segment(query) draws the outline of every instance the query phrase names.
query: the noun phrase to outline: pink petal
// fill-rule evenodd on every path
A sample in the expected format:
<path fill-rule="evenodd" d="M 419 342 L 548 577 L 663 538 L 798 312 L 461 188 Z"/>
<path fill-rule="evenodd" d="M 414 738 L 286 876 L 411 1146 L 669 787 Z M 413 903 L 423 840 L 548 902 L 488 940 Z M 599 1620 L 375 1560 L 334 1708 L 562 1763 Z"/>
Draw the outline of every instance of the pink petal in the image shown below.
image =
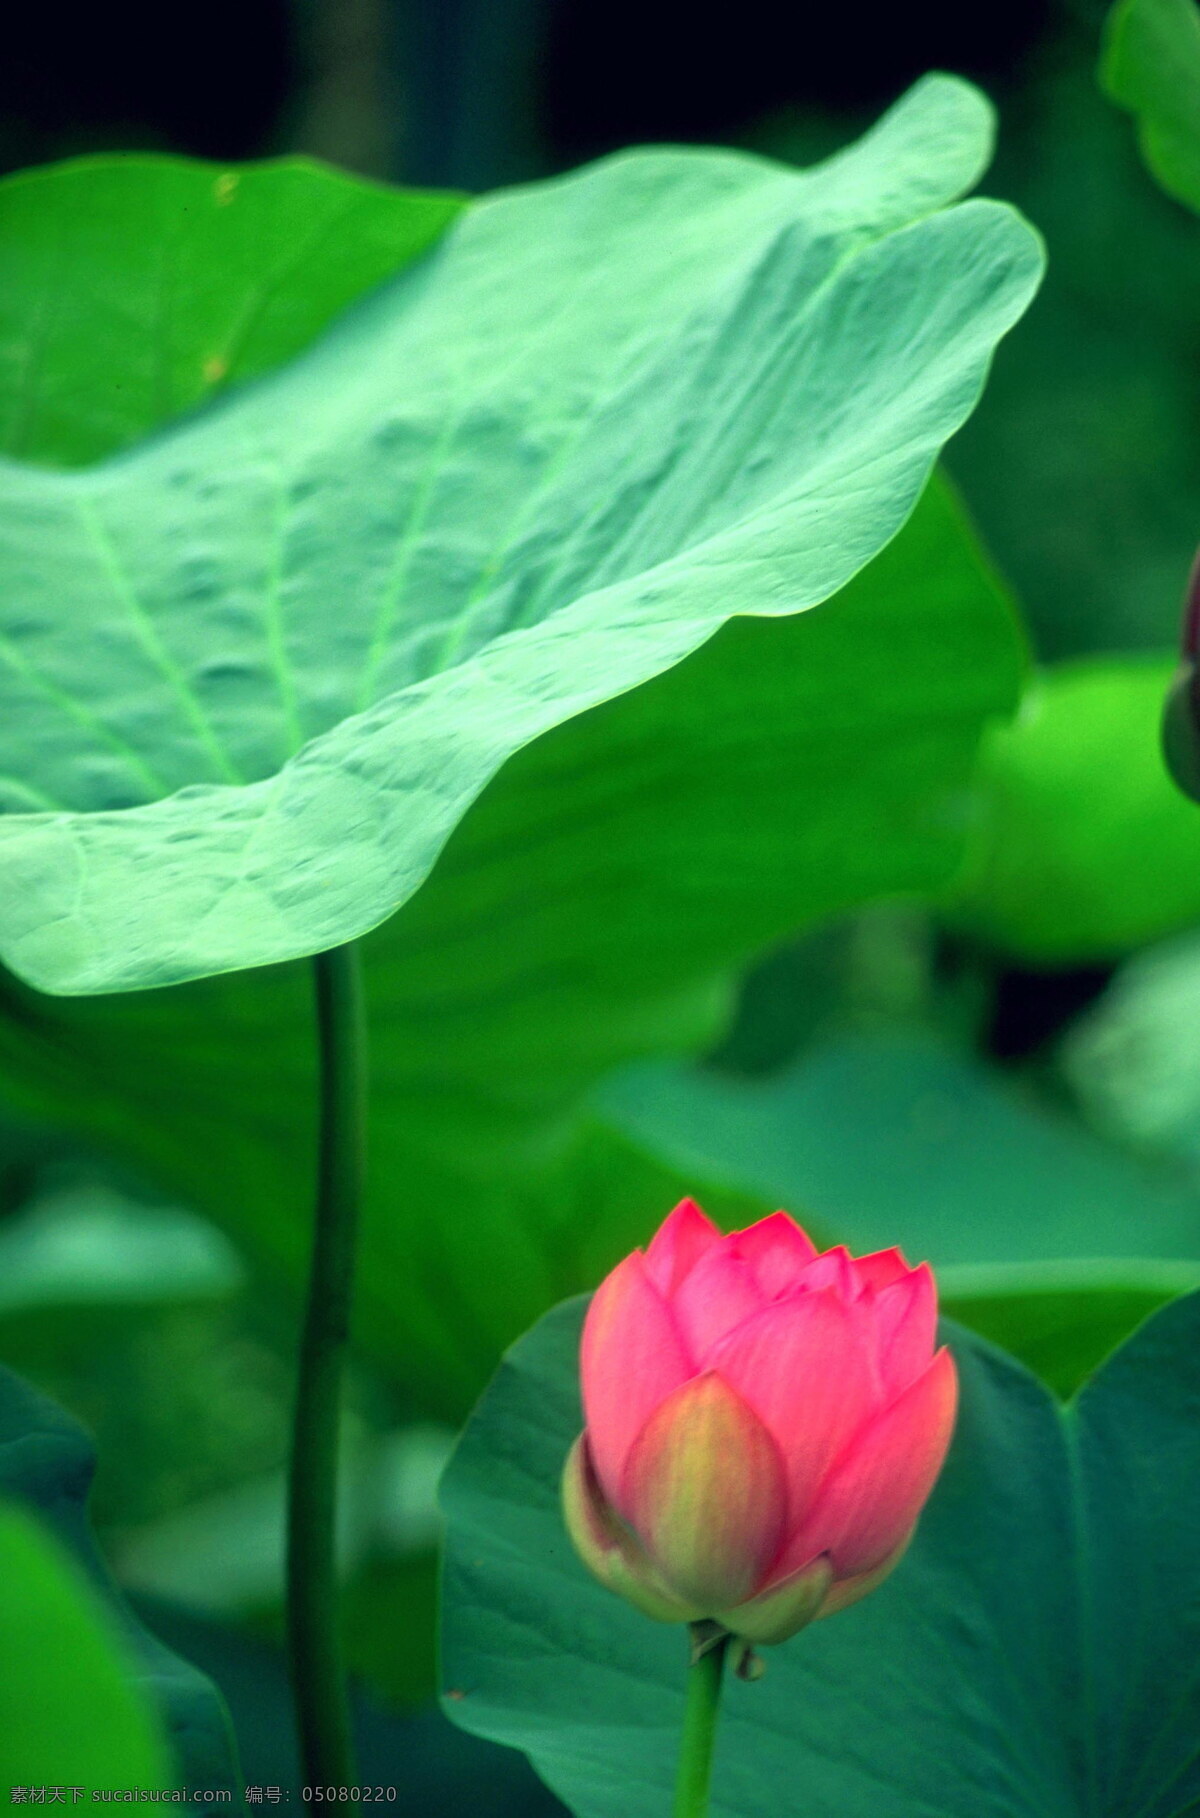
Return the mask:
<path fill-rule="evenodd" d="M 844 1246 L 838 1246 L 817 1256 L 804 1270 L 797 1285 L 813 1289 L 834 1289 L 843 1300 L 849 1301 L 856 1297 L 857 1289 L 852 1260 Z"/>
<path fill-rule="evenodd" d="M 898 1248 L 891 1248 L 853 1260 L 853 1271 L 861 1289 L 869 1287 L 879 1291 L 905 1278 L 912 1272 Z"/>
<path fill-rule="evenodd" d="M 951 1354 L 944 1348 L 906 1392 L 858 1435 L 824 1487 L 812 1512 L 788 1550 L 799 1561 L 818 1552 L 830 1553 L 838 1579 L 870 1572 L 899 1546 L 916 1521 L 941 1468 L 952 1433 L 957 1400 L 957 1373 Z"/>
<path fill-rule="evenodd" d="M 937 1296 L 933 1276 L 928 1264 L 923 1264 L 903 1279 L 879 1292 L 874 1298 L 873 1309 L 882 1385 L 887 1400 L 893 1400 L 927 1368 L 932 1358 L 936 1342 Z"/>
<path fill-rule="evenodd" d="M 653 1412 L 629 1453 L 620 1496 L 628 1518 L 666 1586 L 677 1598 L 710 1614 L 742 1602 L 758 1587 L 782 1542 L 786 1504 L 783 1464 L 773 1439 L 745 1402 L 718 1375 L 707 1373 L 683 1385 Z"/>
<path fill-rule="evenodd" d="M 650 1279 L 642 1253 L 634 1252 L 614 1269 L 595 1292 L 585 1320 L 581 1345 L 581 1384 L 590 1452 L 601 1488 L 609 1501 L 619 1507 L 618 1490 L 629 1449 L 649 1416 L 660 1403 L 694 1372 L 666 1303 Z"/>
<path fill-rule="evenodd" d="M 786 1212 L 777 1211 L 735 1235 L 732 1240 L 734 1251 L 752 1268 L 762 1294 L 769 1300 L 791 1289 L 803 1268 L 816 1256 L 815 1248 L 805 1233 Z"/>
<path fill-rule="evenodd" d="M 763 1296 L 752 1268 L 738 1256 L 727 1240 L 706 1253 L 698 1260 L 670 1299 L 671 1310 L 695 1366 L 700 1366 L 713 1346 L 745 1318 L 763 1307 Z"/>
<path fill-rule="evenodd" d="M 664 1295 L 670 1295 L 702 1255 L 720 1241 L 720 1233 L 693 1199 L 686 1198 L 675 1207 L 659 1228 L 646 1250 L 646 1264 L 651 1279 Z"/>
<path fill-rule="evenodd" d="M 709 1353 L 708 1363 L 737 1391 L 773 1435 L 784 1461 L 788 1485 L 789 1529 L 803 1524 L 827 1471 L 871 1412 L 873 1371 L 870 1348 L 861 1335 L 859 1309 L 847 1307 L 831 1288 L 812 1292 L 801 1289 L 750 1317 Z"/>

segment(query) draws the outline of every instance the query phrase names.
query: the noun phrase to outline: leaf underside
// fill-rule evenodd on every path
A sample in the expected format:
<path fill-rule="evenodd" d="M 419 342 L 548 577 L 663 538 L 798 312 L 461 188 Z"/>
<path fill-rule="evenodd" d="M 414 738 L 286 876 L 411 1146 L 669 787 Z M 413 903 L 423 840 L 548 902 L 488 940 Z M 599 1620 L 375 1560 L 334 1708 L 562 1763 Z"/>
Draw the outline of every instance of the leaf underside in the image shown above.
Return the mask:
<path fill-rule="evenodd" d="M 0 514 L 0 847 L 8 885 L 0 905 L 0 953 L 13 971 L 47 992 L 91 993 L 158 985 L 306 955 L 367 932 L 416 891 L 469 805 L 512 753 L 562 722 L 675 666 L 733 615 L 787 616 L 824 601 L 870 560 L 911 511 L 939 447 L 973 406 L 993 344 L 1027 304 L 1041 269 L 1037 240 L 1010 209 L 984 201 L 943 208 L 978 173 L 990 130 L 985 104 L 963 83 L 931 77 L 849 152 L 800 174 L 739 153 L 637 152 L 469 207 L 431 254 L 347 314 L 304 356 L 124 454 L 72 474 L 10 464 Z"/>

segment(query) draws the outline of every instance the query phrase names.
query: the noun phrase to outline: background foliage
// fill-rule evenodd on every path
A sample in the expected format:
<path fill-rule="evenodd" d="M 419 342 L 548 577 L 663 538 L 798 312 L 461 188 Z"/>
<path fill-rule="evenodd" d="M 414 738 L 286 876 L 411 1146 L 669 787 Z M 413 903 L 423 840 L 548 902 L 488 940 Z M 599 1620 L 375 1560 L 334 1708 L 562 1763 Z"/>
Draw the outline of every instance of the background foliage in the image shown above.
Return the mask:
<path fill-rule="evenodd" d="M 426 886 L 368 941 L 376 1075 L 376 1190 L 364 1261 L 345 1501 L 347 1621 L 368 1775 L 405 1760 L 410 1809 L 555 1810 L 517 1755 L 455 1732 L 423 1705 L 434 1688 L 433 1486 L 459 1423 L 507 1343 L 561 1297 L 586 1287 L 688 1187 L 730 1223 L 782 1201 L 831 1240 L 902 1243 L 936 1261 L 951 1311 L 1066 1395 L 1149 1313 L 1200 1280 L 1195 928 L 1200 919 L 1200 815 L 1171 791 L 1157 755 L 1157 717 L 1196 521 L 1194 165 L 1178 122 L 1194 53 L 1192 0 L 1126 0 L 1104 38 L 1092 12 L 1008 8 L 943 39 L 918 7 L 900 41 L 880 11 L 851 48 L 828 34 L 787 55 L 749 19 L 681 64 L 669 7 L 657 14 L 670 71 L 643 17 L 641 74 L 609 82 L 622 14 L 505 3 L 438 7 L 441 38 L 403 11 L 363 5 L 369 54 L 349 59 L 334 9 L 246 13 L 242 59 L 222 58 L 201 112 L 153 76 L 71 85 L 86 33 L 51 78 L 9 90 L 1 137 L 13 166 L 84 151 L 84 161 L 12 178 L 0 190 L 0 417 L 6 453 L 32 464 L 41 501 L 89 481 L 66 477 L 185 414 L 180 443 L 272 405 L 270 372 L 302 353 L 350 303 L 439 241 L 469 190 L 560 167 L 633 138 L 721 139 L 806 164 L 846 143 L 931 64 L 981 76 L 1000 106 L 1000 150 L 985 190 L 1018 202 L 1050 242 L 1050 277 L 908 527 L 822 614 L 732 622 L 678 666 L 554 729 L 505 763 L 451 836 Z M 107 1556 L 151 1627 L 226 1690 L 251 1782 L 292 1775 L 277 1654 L 282 1466 L 311 1150 L 309 999 L 300 966 L 122 996 L 53 999 L 4 974 L 0 1026 L 0 1339 L 4 1359 L 94 1428 L 101 1458 L 93 1509 Z M 61 1561 L 16 1519 L 4 1538 L 31 1586 L 82 1632 L 97 1619 Z M 1013 1423 L 1059 1421 L 1044 1393 L 981 1345 L 968 1351 Z M 1179 1322 L 1148 1361 L 1109 1366 L 1168 1421 Z M 229 160 L 301 146 L 361 171 L 362 181 L 295 159 L 232 171 Z M 155 435 L 118 475 L 166 461 L 171 438 Z M 1136 1790 L 1149 1811 L 1184 1797 L 1156 1781 Z M 148 1763 L 150 1718 L 121 1715 Z M 480 1730 L 529 1745 L 521 1726 L 487 1719 Z M 26 67 L 38 68 L 37 22 L 24 21 Z M 106 144 L 173 154 L 112 160 Z M 229 387 L 224 413 L 185 415 Z"/>

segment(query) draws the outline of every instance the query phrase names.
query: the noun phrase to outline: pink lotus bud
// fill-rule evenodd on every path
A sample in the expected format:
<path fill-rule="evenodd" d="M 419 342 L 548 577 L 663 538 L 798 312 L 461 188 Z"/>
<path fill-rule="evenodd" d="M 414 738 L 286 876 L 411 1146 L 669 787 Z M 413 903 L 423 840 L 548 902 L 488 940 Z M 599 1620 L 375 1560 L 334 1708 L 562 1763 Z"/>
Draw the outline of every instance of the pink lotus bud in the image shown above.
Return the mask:
<path fill-rule="evenodd" d="M 780 1643 L 810 1621 L 845 1607 L 875 1587 L 898 1562 L 941 1467 L 954 1424 L 958 1377 L 949 1351 L 935 1351 L 936 1291 L 928 1265 L 910 1268 L 896 1249 L 854 1260 L 842 1247 L 819 1255 L 798 1225 L 783 1211 L 723 1238 L 694 1202 L 685 1199 L 668 1217 L 645 1252 L 635 1251 L 612 1271 L 593 1296 L 582 1335 L 581 1370 L 586 1429 L 570 1452 L 563 1480 L 567 1528 L 584 1561 L 602 1582 L 660 1621 L 714 1621 L 749 1643 Z"/>

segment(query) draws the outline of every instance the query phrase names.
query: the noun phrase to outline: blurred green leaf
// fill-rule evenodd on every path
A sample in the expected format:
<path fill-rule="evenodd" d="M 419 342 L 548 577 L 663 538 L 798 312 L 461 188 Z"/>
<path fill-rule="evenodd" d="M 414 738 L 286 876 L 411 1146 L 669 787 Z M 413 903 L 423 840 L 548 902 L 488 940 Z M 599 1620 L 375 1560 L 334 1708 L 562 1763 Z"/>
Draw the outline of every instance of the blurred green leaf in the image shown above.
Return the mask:
<path fill-rule="evenodd" d="M 1161 1303 L 1200 1282 L 1200 1193 L 1187 1182 L 1109 1147 L 1090 1131 L 921 1033 L 826 1039 L 783 1075 L 755 1083 L 678 1066 L 645 1065 L 607 1083 L 597 1097 L 600 1110 L 682 1173 L 734 1182 L 805 1219 L 814 1213 L 822 1238 L 843 1240 L 858 1254 L 899 1243 L 910 1257 L 935 1263 L 944 1308 L 965 1324 L 1004 1345 L 1059 1393 L 1067 1393 Z"/>
<path fill-rule="evenodd" d="M 285 1575 L 286 1476 L 282 1470 L 258 1475 L 146 1525 L 124 1531 L 113 1545 L 114 1563 L 122 1583 L 129 1591 L 177 1603 L 213 1617 L 257 1614 L 283 1608 Z M 427 1424 L 371 1436 L 350 1432 L 344 1439 L 338 1490 L 338 1567 L 347 1582 L 372 1561 L 390 1563 L 428 1556 L 437 1540 L 436 1484 L 453 1441 L 453 1429 Z"/>
<path fill-rule="evenodd" d="M 99 460 L 235 382 L 263 372 L 297 355 L 341 309 L 433 245 L 462 205 L 457 196 L 392 190 L 300 158 L 230 168 L 171 156 L 94 156 L 18 174 L 0 182 L 0 450 L 24 461 L 72 466 Z"/>
<path fill-rule="evenodd" d="M 1194 0 L 1121 0 L 1108 15 L 1101 69 L 1101 82 L 1114 101 L 1135 115 L 1140 146 L 1149 168 L 1169 194 L 1200 212 L 1200 17 Z"/>
<path fill-rule="evenodd" d="M 119 1596 L 97 1548 L 87 1519 L 86 1500 L 95 1464 L 92 1444 L 80 1425 L 8 1369 L 0 1368 L 0 1494 L 25 1504 L 39 1514 L 101 1596 L 114 1640 L 122 1648 L 127 1676 L 159 1711 L 179 1775 L 191 1788 L 228 1789 L 235 1800 L 239 1795 L 236 1749 L 226 1713 L 218 1693 L 204 1676 L 157 1641 L 140 1623 Z M 10 1596 L 8 1576 L 0 1574 L 0 1621 L 12 1620 Z M 45 1756 L 44 1775 L 61 1783 L 65 1771 Z M 0 1748 L 4 1744 L 5 1726 L 0 1723 Z M 0 1647 L 0 1656 L 11 1659 L 11 1652 Z"/>
<path fill-rule="evenodd" d="M 983 1065 L 954 1053 L 925 1032 L 828 1039 L 782 1075 L 756 1083 L 671 1064 L 643 1065 L 607 1082 L 596 1098 L 598 1111 L 675 1168 L 742 1184 L 743 1188 L 803 1216 L 810 1212 L 860 1254 L 895 1243 L 938 1266 L 1115 1257 L 1200 1259 L 1200 1195 L 1175 1175 L 1117 1151 L 1065 1113 L 1051 1110 Z"/>
<path fill-rule="evenodd" d="M 1200 1802 L 1200 1759 L 1195 1752 L 1195 1610 L 1200 1599 L 1200 1545 L 1191 1494 L 1200 1468 L 1200 1295 L 1158 1313 L 1065 1411 L 1017 1365 L 972 1335 L 950 1328 L 963 1389 L 951 1455 L 907 1555 L 890 1579 L 863 1602 L 768 1652 L 768 1674 L 759 1684 L 728 1683 L 716 1750 L 714 1812 L 766 1818 L 794 1809 L 818 1818 L 925 1818 L 930 1812 L 1031 1818 L 1184 1814 Z M 581 1426 L 576 1357 L 583 1303 L 557 1308 L 511 1352 L 466 1432 L 443 1484 L 449 1541 L 444 1584 L 445 1711 L 466 1729 L 523 1748 L 579 1818 L 661 1818 L 668 1808 L 682 1719 L 687 1637 L 682 1627 L 653 1624 L 593 1580 L 576 1558 L 561 1523 L 559 1482 L 565 1454 Z"/>
<path fill-rule="evenodd" d="M 1200 813 L 1171 783 L 1160 752 L 1160 723 L 1172 665 L 1167 658 L 1119 657 L 1067 663 L 1039 674 L 1013 722 L 992 729 L 982 747 L 979 772 L 980 809 L 973 847 L 963 878 L 947 898 L 949 916 L 957 925 L 1025 961 L 1052 964 L 1111 959 L 1200 919 Z"/>
<path fill-rule="evenodd" d="M 81 1787 L 89 1798 L 93 1788 L 138 1787 L 157 1790 L 172 1784 L 168 1755 L 160 1727 L 141 1690 L 132 1684 L 97 1597 L 64 1554 L 26 1511 L 0 1503 L 0 1784 L 9 1789 L 46 1787 Z"/>
<path fill-rule="evenodd" d="M 0 846 L 10 887 L 0 899 L 0 948 L 13 971 L 43 990 L 75 994 L 160 985 L 307 955 L 369 932 L 418 889 L 462 815 L 510 755 L 564 721 L 673 667 L 737 615 L 784 618 L 827 600 L 877 553 L 909 516 L 940 446 L 974 407 L 994 344 L 1024 311 L 1042 272 L 1039 242 L 1013 210 L 981 200 L 942 208 L 976 176 L 990 144 L 990 110 L 967 84 L 935 76 L 918 85 L 856 148 L 802 175 L 740 154 L 674 150 L 622 154 L 574 176 L 504 194 L 466 210 L 427 261 L 402 273 L 289 365 L 120 458 L 81 474 L 10 468 L 0 540 L 4 609 Z"/>
<path fill-rule="evenodd" d="M 244 1271 L 235 1250 L 215 1227 L 181 1208 L 140 1206 L 107 1186 L 80 1186 L 39 1195 L 0 1226 L 0 1318 L 31 1310 L 89 1307 L 127 1308 L 132 1305 L 227 1296 L 243 1285 Z"/>
<path fill-rule="evenodd" d="M 1194 1167 L 1200 1162 L 1200 939 L 1194 931 L 1133 956 L 1117 973 L 1105 993 L 1068 1033 L 1062 1047 L 1062 1068 L 1095 1126 L 1145 1151 L 1178 1157 Z"/>
<path fill-rule="evenodd" d="M 1178 1296 L 1200 1286 L 1200 1262 L 1124 1257 L 1113 1259 L 1088 1259 L 1005 1264 L 951 1265 L 938 1272 L 939 1296 L 945 1313 L 1017 1357 L 1059 1396 L 1068 1397 L 1151 1314 Z"/>

